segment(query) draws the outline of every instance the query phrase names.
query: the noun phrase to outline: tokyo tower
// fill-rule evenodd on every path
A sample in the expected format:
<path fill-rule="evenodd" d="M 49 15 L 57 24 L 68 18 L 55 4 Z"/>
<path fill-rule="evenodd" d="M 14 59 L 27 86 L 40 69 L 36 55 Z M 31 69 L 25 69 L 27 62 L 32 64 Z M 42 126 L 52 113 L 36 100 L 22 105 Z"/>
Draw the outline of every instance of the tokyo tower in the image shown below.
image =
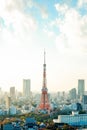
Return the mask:
<path fill-rule="evenodd" d="M 42 88 L 41 99 L 40 103 L 38 107 L 38 109 L 43 110 L 50 110 L 50 105 L 48 96 L 48 92 L 46 80 L 46 65 L 45 56 L 46 54 L 44 50 L 44 58 L 43 71 L 43 84 Z"/>

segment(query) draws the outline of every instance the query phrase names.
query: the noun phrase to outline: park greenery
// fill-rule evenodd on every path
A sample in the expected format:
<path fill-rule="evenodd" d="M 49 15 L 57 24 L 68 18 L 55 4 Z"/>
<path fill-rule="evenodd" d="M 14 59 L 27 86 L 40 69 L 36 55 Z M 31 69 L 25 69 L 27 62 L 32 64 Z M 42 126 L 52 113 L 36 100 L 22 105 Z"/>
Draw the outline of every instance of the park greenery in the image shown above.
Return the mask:
<path fill-rule="evenodd" d="M 44 130 L 49 130 L 47 129 L 54 130 L 59 130 L 59 128 L 56 128 L 54 123 L 53 120 L 55 117 L 57 120 L 59 113 L 60 115 L 60 110 L 56 110 L 56 111 L 51 114 L 52 115 L 48 114 L 44 114 L 39 112 L 32 112 L 25 114 L 15 115 L 11 115 L 5 116 L 7 115 L 1 116 L 0 117 L 0 124 L 4 124 L 2 125 L 7 124 L 13 122 L 15 122 L 19 120 L 21 121 L 21 126 L 23 126 L 26 119 L 26 118 L 30 117 L 28 118 L 34 118 L 37 122 L 38 126 L 42 121 L 45 125 L 46 123 L 46 129 Z M 62 129 L 64 130 L 68 130 L 68 128 L 72 130 L 74 130 L 76 129 L 72 127 L 67 125 L 68 124 L 64 124 Z M 61 113 L 64 114 L 66 113 Z"/>

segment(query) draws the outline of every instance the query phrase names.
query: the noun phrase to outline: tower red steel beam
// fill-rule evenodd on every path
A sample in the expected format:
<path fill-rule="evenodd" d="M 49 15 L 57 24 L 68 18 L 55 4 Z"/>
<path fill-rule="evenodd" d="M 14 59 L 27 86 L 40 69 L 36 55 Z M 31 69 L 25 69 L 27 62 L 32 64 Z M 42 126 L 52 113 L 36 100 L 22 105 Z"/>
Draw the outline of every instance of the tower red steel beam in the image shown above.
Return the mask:
<path fill-rule="evenodd" d="M 46 57 L 46 52 L 44 50 L 44 58 L 43 71 L 43 84 L 42 88 L 41 99 L 40 103 L 38 107 L 38 109 L 43 110 L 50 110 L 50 105 L 49 101 L 48 92 L 46 80 L 46 60 L 45 55 Z"/>

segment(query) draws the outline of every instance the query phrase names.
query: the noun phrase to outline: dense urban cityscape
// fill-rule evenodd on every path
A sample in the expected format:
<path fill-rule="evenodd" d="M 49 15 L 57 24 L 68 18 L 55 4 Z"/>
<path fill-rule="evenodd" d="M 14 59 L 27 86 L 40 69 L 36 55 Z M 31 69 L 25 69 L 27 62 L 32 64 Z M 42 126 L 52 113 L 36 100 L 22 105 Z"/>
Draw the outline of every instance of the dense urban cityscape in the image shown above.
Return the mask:
<path fill-rule="evenodd" d="M 47 113 L 51 116 L 54 111 L 55 114 L 55 111 L 58 112 L 58 115 L 56 115 L 56 119 L 53 119 L 54 123 L 58 123 L 64 122 L 62 123 L 67 123 L 70 125 L 78 127 L 86 127 L 87 123 L 86 124 L 87 117 L 86 112 L 87 114 L 87 93 L 85 90 L 85 80 L 81 79 L 79 79 L 78 82 L 78 91 L 76 91 L 76 88 L 72 88 L 67 94 L 65 91 L 61 92 L 52 93 L 48 94 L 51 108 L 49 113 L 48 110 L 44 109 L 39 110 L 39 113 L 47 114 Z M 1 88 L 0 90 L 0 94 L 1 92 L 0 99 L 0 116 L 1 120 L 2 118 L 3 117 L 5 121 L 6 119 L 6 118 L 10 116 L 14 117 L 18 115 L 26 114 L 31 113 L 37 113 L 37 108 L 40 102 L 40 93 L 32 93 L 31 90 L 31 80 L 29 79 L 23 79 L 23 93 L 15 91 L 15 87 L 10 87 L 9 93 L 5 92 L 2 92 Z M 72 119 L 69 118 L 69 117 L 71 114 L 72 111 L 73 113 Z M 57 116 L 60 115 L 61 117 L 57 119 Z M 76 112 L 80 112 L 80 114 L 78 114 Z M 77 119 L 75 119 L 75 114 L 76 114 L 76 117 Z M 77 118 L 77 114 L 79 116 Z M 8 123 L 10 119 L 11 118 L 9 118 Z M 1 122 L 2 123 L 4 121 L 1 121 Z M 65 116 L 66 113 L 66 118 Z M 64 118 L 63 116 L 64 114 Z M 44 123 L 44 120 L 43 121 Z"/>
<path fill-rule="evenodd" d="M 73 88 L 68 92 L 64 91 L 62 92 L 58 91 L 54 93 L 48 93 L 46 75 L 46 53 L 44 49 L 44 55 L 43 74 L 43 86 L 42 84 L 41 94 L 39 93 L 33 93 L 31 90 L 31 79 L 23 79 L 23 92 L 17 92 L 15 88 L 15 86 L 10 87 L 10 88 L 9 92 L 3 92 L 1 88 L 0 89 L 0 94 L 1 92 L 0 99 L 0 118 L 1 130 L 11 130 L 23 130 L 23 129 L 27 130 L 32 129 L 32 130 L 37 129 L 35 130 L 49 129 L 53 130 L 62 129 L 69 129 L 86 128 L 87 126 L 87 93 L 85 90 L 85 80 L 83 79 L 78 79 L 78 90 L 75 89 L 77 88 Z M 40 122 L 38 123 L 35 122 Z"/>

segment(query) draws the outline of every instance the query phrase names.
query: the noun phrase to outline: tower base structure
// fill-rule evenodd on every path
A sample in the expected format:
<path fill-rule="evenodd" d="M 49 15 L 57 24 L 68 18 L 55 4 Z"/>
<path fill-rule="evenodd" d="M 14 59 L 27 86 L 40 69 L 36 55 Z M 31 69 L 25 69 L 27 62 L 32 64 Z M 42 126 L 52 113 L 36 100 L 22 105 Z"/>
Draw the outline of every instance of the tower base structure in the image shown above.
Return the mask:
<path fill-rule="evenodd" d="M 41 101 L 38 107 L 39 110 L 50 110 L 51 109 L 50 104 L 48 99 L 48 95 L 47 91 L 42 91 L 41 97 Z"/>

